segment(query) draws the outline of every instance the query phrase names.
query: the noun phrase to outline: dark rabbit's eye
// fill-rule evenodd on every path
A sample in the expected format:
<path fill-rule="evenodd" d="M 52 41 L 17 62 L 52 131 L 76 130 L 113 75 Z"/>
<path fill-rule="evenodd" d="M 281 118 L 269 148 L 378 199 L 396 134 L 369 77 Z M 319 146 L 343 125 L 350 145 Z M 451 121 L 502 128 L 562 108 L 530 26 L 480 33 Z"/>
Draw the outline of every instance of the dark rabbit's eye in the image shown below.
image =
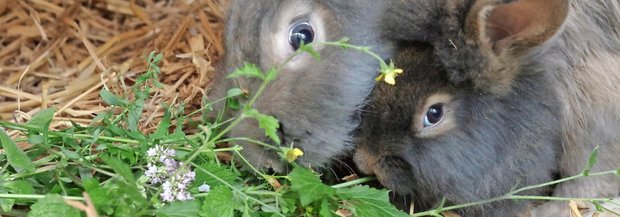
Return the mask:
<path fill-rule="evenodd" d="M 291 46 L 292 46 L 294 50 L 298 50 L 303 42 L 304 44 L 308 44 L 314 41 L 314 31 L 311 25 L 307 22 L 302 22 L 304 23 L 299 23 L 294 25 L 291 29 L 289 35 L 289 42 Z"/>
<path fill-rule="evenodd" d="M 423 123 L 425 128 L 433 126 L 439 123 L 443 118 L 444 113 L 442 104 L 437 104 L 430 106 L 427 111 L 424 118 L 424 123 Z"/>

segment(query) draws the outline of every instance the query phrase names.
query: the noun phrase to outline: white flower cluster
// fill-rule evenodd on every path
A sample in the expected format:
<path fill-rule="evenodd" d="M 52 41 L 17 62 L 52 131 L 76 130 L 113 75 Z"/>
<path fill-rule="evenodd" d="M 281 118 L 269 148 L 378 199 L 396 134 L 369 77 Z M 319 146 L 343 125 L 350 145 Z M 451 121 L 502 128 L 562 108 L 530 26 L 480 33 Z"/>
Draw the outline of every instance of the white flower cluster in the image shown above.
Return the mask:
<path fill-rule="evenodd" d="M 164 148 L 158 145 L 155 146 L 147 151 L 147 171 L 145 171 L 145 176 L 147 176 L 152 184 L 162 184 L 163 191 L 160 195 L 164 202 L 172 202 L 176 200 L 181 201 L 194 199 L 188 191 L 188 187 L 195 178 L 195 173 L 187 166 L 182 163 L 177 162 L 174 158 L 176 152 L 174 149 Z"/>

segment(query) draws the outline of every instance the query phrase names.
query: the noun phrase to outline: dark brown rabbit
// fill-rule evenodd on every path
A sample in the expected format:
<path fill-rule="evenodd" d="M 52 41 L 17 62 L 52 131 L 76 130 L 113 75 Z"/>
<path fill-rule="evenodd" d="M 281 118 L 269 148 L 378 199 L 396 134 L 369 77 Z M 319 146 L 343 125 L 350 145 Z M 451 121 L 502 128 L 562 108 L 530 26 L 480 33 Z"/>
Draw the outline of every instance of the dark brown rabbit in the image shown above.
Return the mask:
<path fill-rule="evenodd" d="M 359 124 L 359 110 L 370 93 L 374 84 L 373 78 L 378 75 L 379 63 L 370 56 L 353 50 L 345 50 L 338 47 L 317 45 L 316 49 L 321 55 L 321 60 L 317 61 L 307 54 L 296 57 L 280 71 L 277 80 L 273 81 L 256 102 L 254 107 L 261 112 L 276 117 L 280 122 L 280 134 L 283 146 L 293 145 L 302 149 L 305 153 L 299 160 L 300 165 L 321 167 L 343 151 L 351 149 L 350 141 L 352 132 Z M 378 26 L 384 3 L 380 1 L 353 0 L 235 0 L 231 3 L 226 30 L 226 52 L 224 66 L 209 95 L 213 99 L 225 96 L 226 89 L 237 87 L 256 92 L 261 81 L 254 79 L 225 79 L 226 74 L 241 66 L 246 62 L 255 64 L 266 71 L 282 63 L 299 48 L 302 41 L 307 44 L 319 41 L 336 41 L 348 36 L 351 44 L 370 47 L 381 56 L 386 56 L 388 49 L 387 43 L 379 38 Z M 251 143 L 244 143 L 244 153 L 251 162 L 262 167 L 272 167 L 277 170 L 282 170 L 284 165 L 276 154 L 265 148 Z M 270 142 L 254 120 L 247 120 L 231 131 L 230 137 L 260 138 L 265 142 Z"/>
<path fill-rule="evenodd" d="M 378 85 L 374 91 L 364 114 L 354 159 L 362 171 L 376 175 L 383 184 L 401 194 L 411 194 L 419 207 L 430 210 L 444 198 L 447 204 L 459 204 L 487 199 L 503 195 L 512 189 L 579 174 L 583 169 L 592 150 L 600 144 L 599 162 L 593 171 L 611 170 L 620 167 L 620 2 L 616 0 L 587 1 L 577 0 L 463 1 L 441 0 L 403 0 L 391 6 L 384 21 L 392 40 L 399 42 L 394 61 L 406 70 L 394 86 Z M 591 177 L 525 193 L 535 195 L 550 195 L 564 197 L 616 197 L 619 192 L 620 180 L 614 175 L 602 177 Z M 505 201 L 459 210 L 463 216 L 515 216 L 525 210 L 526 202 Z M 561 203 L 548 203 L 532 211 L 532 216 L 569 216 L 569 210 Z"/>

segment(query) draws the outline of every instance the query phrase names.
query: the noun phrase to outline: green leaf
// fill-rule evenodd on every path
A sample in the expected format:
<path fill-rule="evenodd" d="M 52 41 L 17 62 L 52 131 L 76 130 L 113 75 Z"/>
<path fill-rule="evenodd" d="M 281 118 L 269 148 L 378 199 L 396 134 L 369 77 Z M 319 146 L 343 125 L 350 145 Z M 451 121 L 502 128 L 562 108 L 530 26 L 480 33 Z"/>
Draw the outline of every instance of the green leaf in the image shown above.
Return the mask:
<path fill-rule="evenodd" d="M 5 186 L 8 191 L 15 194 L 34 194 L 35 190 L 32 185 L 28 182 L 24 180 L 19 180 L 15 181 L 7 182 Z"/>
<path fill-rule="evenodd" d="M 265 80 L 269 82 L 275 80 L 278 74 L 278 70 L 274 69 L 276 68 L 272 68 L 267 72 Z"/>
<path fill-rule="evenodd" d="M 114 171 L 122 177 L 129 183 L 133 183 L 135 180 L 135 178 L 130 168 L 126 163 L 119 159 L 118 158 L 110 157 L 106 155 L 102 155 L 101 158 L 104 162 L 106 164 L 111 167 Z"/>
<path fill-rule="evenodd" d="M 3 211 L 8 212 L 10 211 L 15 203 L 15 199 L 0 198 L 0 207 Z M 3 176 L 0 176 L 0 193 L 4 194 L 8 194 L 9 193 L 5 187 L 7 184 L 5 181 Z"/>
<path fill-rule="evenodd" d="M 28 217 L 81 217 L 80 211 L 70 206 L 65 203 L 63 198 L 57 195 L 48 195 L 44 198 L 40 199 L 34 204 L 30 207 L 31 209 L 28 214 Z"/>
<path fill-rule="evenodd" d="M 84 188 L 93 202 L 93 203 L 97 208 L 101 208 L 106 204 L 109 202 L 109 198 L 107 198 L 107 192 L 101 187 L 100 186 L 99 182 L 95 179 L 86 179 L 88 180 L 84 180 L 83 184 Z"/>
<path fill-rule="evenodd" d="M 233 196 L 232 191 L 228 188 L 224 186 L 220 186 L 212 189 L 205 198 L 204 202 L 202 206 L 200 216 L 207 217 L 233 217 L 235 204 L 233 201 Z"/>
<path fill-rule="evenodd" d="M 100 91 L 100 96 L 103 100 L 105 102 L 109 105 L 118 106 L 123 107 L 127 105 L 128 103 L 124 100 L 110 91 L 104 88 Z"/>
<path fill-rule="evenodd" d="M 201 207 L 199 201 L 195 200 L 188 201 L 178 201 L 168 204 L 167 204 L 162 207 L 158 208 L 155 212 L 157 217 L 198 217 Z"/>
<path fill-rule="evenodd" d="M 320 61 L 321 57 L 319 53 L 313 48 L 311 44 L 302 44 L 301 48 L 299 49 L 311 55 L 316 61 Z"/>
<path fill-rule="evenodd" d="M 17 171 L 24 170 L 31 172 L 35 170 L 35 166 L 32 162 L 30 158 L 24 153 L 24 151 L 17 147 L 14 141 L 6 134 L 4 130 L 0 128 L 0 142 L 7 156 L 8 163 Z"/>
<path fill-rule="evenodd" d="M 334 216 L 332 211 L 329 205 L 329 203 L 327 199 L 323 199 L 323 201 L 321 203 L 319 214 L 319 216 L 324 217 L 332 217 Z"/>
<path fill-rule="evenodd" d="M 127 118 L 127 124 L 129 129 L 134 132 L 139 132 L 139 121 L 143 112 L 144 102 L 145 104 L 145 99 L 143 98 L 139 98 L 133 103 L 133 107 L 129 111 Z"/>
<path fill-rule="evenodd" d="M 151 136 L 152 139 L 165 139 L 167 138 L 169 134 L 169 130 L 171 122 L 171 113 L 169 109 L 166 109 L 162 118 L 155 133 L 154 132 Z"/>
<path fill-rule="evenodd" d="M 78 153 L 65 148 L 61 146 L 60 148 L 63 154 L 70 159 L 80 159 L 81 157 Z"/>
<path fill-rule="evenodd" d="M 239 96 L 243 94 L 245 92 L 242 89 L 238 88 L 233 88 L 227 91 L 227 97 L 230 98 Z"/>
<path fill-rule="evenodd" d="M 254 78 L 258 78 L 262 80 L 266 79 L 264 74 L 263 74 L 262 70 L 255 65 L 250 63 L 244 63 L 244 67 L 239 68 L 227 76 L 227 78 L 237 78 L 241 77 Z"/>
<path fill-rule="evenodd" d="M 584 177 L 585 176 L 589 176 L 590 171 L 595 164 L 597 163 L 598 159 L 599 150 L 600 146 L 597 146 L 593 151 L 590 156 L 587 164 L 583 172 Z"/>
<path fill-rule="evenodd" d="M 51 122 L 56 111 L 57 110 L 53 108 L 49 108 L 40 111 L 33 116 L 27 123 L 26 125 L 30 127 L 36 128 L 38 130 L 42 132 L 46 132 L 48 129 L 49 125 Z"/>
<path fill-rule="evenodd" d="M 311 171 L 305 168 L 297 167 L 288 176 L 291 183 L 291 189 L 294 191 L 299 193 L 300 200 L 303 206 L 307 206 L 312 203 L 319 200 L 332 197 L 336 191 L 332 188 L 322 183 L 318 176 Z"/>
<path fill-rule="evenodd" d="M 8 199 L 4 198 L 6 199 L 0 199 L 0 207 L 3 211 L 7 212 L 11 211 L 15 203 L 15 199 Z"/>
<path fill-rule="evenodd" d="M 194 187 L 197 187 L 203 184 L 203 183 L 213 187 L 224 185 L 223 183 L 205 172 L 205 170 L 211 173 L 216 176 L 220 179 L 230 184 L 236 183 L 239 179 L 238 175 L 231 170 L 227 168 L 218 165 L 214 163 L 205 163 L 200 166 L 201 169 L 195 169 L 196 177 L 193 183 Z"/>
<path fill-rule="evenodd" d="M 346 201 L 349 206 L 348 208 L 353 212 L 354 216 L 361 217 L 390 216 L 407 217 L 408 215 L 395 207 L 389 202 L 388 191 L 374 189 L 367 186 L 355 186 L 355 187 L 343 189 L 337 189 L 336 196 Z"/>
<path fill-rule="evenodd" d="M 277 144 L 281 143 L 280 139 L 277 134 L 277 129 L 280 127 L 277 119 L 271 116 L 263 114 L 261 114 L 258 110 L 254 109 L 250 109 L 245 112 L 245 114 L 249 117 L 255 118 L 258 122 L 259 124 L 259 128 L 264 129 L 265 131 L 265 135 L 271 139 Z"/>

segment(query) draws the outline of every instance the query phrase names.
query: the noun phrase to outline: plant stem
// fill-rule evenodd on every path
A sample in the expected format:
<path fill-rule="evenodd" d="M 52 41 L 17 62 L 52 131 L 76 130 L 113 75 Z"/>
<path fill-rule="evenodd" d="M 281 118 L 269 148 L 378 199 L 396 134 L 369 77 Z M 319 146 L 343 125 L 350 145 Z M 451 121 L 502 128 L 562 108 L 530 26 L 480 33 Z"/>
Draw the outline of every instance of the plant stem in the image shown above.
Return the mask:
<path fill-rule="evenodd" d="M 374 177 L 366 177 L 362 178 L 347 182 L 338 184 L 336 185 L 332 185 L 331 187 L 336 189 L 343 188 L 351 187 L 357 185 L 372 181 L 377 179 Z"/>
<path fill-rule="evenodd" d="M 577 175 L 553 181 L 537 185 L 529 186 L 517 189 L 510 192 L 502 196 L 486 200 L 450 206 L 413 214 L 412 216 L 416 217 L 421 216 L 436 216 L 440 213 L 447 211 L 465 208 L 475 206 L 491 203 L 504 200 L 533 200 L 556 201 L 587 201 L 592 203 L 601 202 L 608 202 L 612 199 L 604 198 L 565 198 L 559 197 L 539 196 L 517 195 L 516 194 L 529 190 L 548 186 L 562 183 L 585 177 L 582 173 Z M 609 171 L 600 172 L 594 173 L 590 173 L 588 177 L 609 175 L 613 174 L 617 174 L 617 170 L 611 170 Z"/>
<path fill-rule="evenodd" d="M 44 198 L 47 196 L 46 195 L 26 194 L 0 194 L 0 198 L 17 199 L 39 199 Z M 61 196 L 63 199 L 68 200 L 84 201 L 85 200 L 83 197 L 67 196 Z"/>

